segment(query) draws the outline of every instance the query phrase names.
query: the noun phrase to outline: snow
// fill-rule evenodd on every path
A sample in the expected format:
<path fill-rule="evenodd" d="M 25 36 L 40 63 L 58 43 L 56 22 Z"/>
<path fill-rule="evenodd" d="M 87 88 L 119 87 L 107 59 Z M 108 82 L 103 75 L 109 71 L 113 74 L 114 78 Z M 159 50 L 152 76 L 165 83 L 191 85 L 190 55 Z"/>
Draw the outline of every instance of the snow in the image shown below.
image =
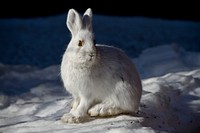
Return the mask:
<path fill-rule="evenodd" d="M 60 43 L 65 43 L 65 37 L 57 35 L 59 31 L 63 33 L 68 32 L 63 21 L 66 15 L 47 18 L 39 18 L 24 20 L 16 19 L 12 22 L 10 19 L 0 20 L 4 25 L 4 38 L 11 33 L 22 31 L 24 33 L 17 35 L 22 37 L 22 40 L 17 40 L 16 44 L 22 41 L 24 44 L 18 47 L 23 47 L 23 45 L 34 48 L 35 51 L 26 54 L 32 58 L 23 58 L 24 64 L 18 65 L 11 65 L 3 63 L 0 64 L 0 132 L 7 133 L 37 133 L 45 132 L 52 133 L 84 133 L 95 133 L 155 133 L 191 133 L 199 131 L 200 123 L 200 53 L 196 52 L 192 52 L 188 50 L 189 46 L 196 49 L 199 42 L 198 36 L 200 32 L 199 27 L 199 23 L 193 22 L 171 21 L 147 18 L 132 17 L 124 18 L 120 17 L 94 16 L 94 22 L 97 40 L 108 43 L 114 43 L 125 50 L 132 58 L 139 72 L 142 79 L 143 91 L 139 113 L 134 116 L 124 115 L 108 118 L 100 118 L 92 119 L 84 123 L 76 124 L 68 124 L 60 122 L 60 118 L 64 113 L 69 112 L 70 108 L 71 97 L 63 87 L 60 77 L 59 57 L 49 58 L 57 55 L 59 52 L 46 56 L 47 52 L 56 50 L 56 47 L 44 49 L 44 53 L 37 51 L 36 47 L 43 49 L 44 45 L 51 44 L 52 40 L 56 40 L 60 39 Z M 27 65 L 29 59 L 37 60 L 39 57 L 44 58 L 48 58 L 47 63 L 39 67 L 32 64 Z M 35 34 L 43 35 L 44 41 L 34 39 Z M 11 22 L 13 30 L 6 30 Z M 49 38 L 50 31 L 56 38 Z M 31 33 L 36 28 L 40 27 L 39 31 Z M 151 47 L 154 42 L 161 45 Z M 137 52 L 138 56 L 136 58 L 134 50 L 139 49 Z M 18 27 L 27 27 L 23 30 L 19 30 Z M 15 43 L 16 40 L 11 40 L 9 43 Z M 45 25 L 49 21 L 55 23 Z M 159 27 L 163 30 L 159 30 L 153 29 Z M 62 29 L 57 31 L 55 28 Z M 51 58 L 56 62 L 50 61 Z M 117 36 L 112 38 L 113 34 Z M 56 33 L 52 33 L 55 29 Z M 29 35 L 25 35 L 28 31 Z M 30 46 L 27 42 L 31 42 Z M 42 59 L 38 62 L 41 63 Z"/>

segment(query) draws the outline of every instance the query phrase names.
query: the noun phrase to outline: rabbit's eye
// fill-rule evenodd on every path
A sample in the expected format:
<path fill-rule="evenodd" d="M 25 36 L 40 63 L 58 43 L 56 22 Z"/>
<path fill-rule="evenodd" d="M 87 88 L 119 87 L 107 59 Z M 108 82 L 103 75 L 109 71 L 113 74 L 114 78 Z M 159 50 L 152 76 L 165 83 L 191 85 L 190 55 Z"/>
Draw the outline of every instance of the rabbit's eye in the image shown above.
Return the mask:
<path fill-rule="evenodd" d="M 83 46 L 84 41 L 83 40 L 79 40 L 78 46 L 80 47 Z"/>

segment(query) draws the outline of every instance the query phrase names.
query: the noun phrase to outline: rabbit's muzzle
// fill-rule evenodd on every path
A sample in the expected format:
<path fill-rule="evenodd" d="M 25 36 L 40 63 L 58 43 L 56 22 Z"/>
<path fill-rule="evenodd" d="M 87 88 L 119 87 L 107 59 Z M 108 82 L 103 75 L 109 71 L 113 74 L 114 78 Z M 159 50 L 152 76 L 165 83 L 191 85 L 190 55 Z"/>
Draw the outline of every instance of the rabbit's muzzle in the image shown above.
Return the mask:
<path fill-rule="evenodd" d="M 94 59 L 95 55 L 95 53 L 93 52 L 91 53 L 89 53 L 89 54 L 90 59 L 88 60 L 92 61 Z"/>

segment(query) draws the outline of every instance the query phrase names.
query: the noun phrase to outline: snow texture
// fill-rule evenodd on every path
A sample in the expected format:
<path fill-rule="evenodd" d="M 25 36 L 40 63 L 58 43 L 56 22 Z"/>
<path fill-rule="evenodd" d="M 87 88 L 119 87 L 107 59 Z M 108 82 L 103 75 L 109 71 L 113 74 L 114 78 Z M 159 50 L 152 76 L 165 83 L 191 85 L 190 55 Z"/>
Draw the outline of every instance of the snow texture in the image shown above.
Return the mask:
<path fill-rule="evenodd" d="M 56 64 L 42 68 L 31 65 L 14 65 L 0 64 L 0 132 L 7 133 L 69 133 L 141 133 L 197 133 L 200 129 L 200 54 L 196 52 L 190 52 L 181 47 L 184 38 L 192 43 L 200 43 L 197 41 L 188 39 L 194 35 L 190 28 L 198 24 L 191 22 L 173 22 L 161 20 L 156 20 L 148 18 L 127 18 L 121 19 L 120 17 L 112 18 L 97 15 L 94 19 L 96 26 L 97 34 L 104 33 L 98 36 L 98 40 L 105 41 L 111 41 L 115 38 L 116 43 L 127 44 L 122 47 L 127 50 L 132 46 L 133 42 L 127 42 L 127 39 L 134 41 L 133 36 L 137 37 L 141 35 L 148 38 L 140 42 L 140 44 L 136 45 L 139 49 L 143 47 L 147 48 L 141 52 L 137 58 L 133 58 L 133 61 L 136 65 L 142 79 L 143 91 L 139 113 L 133 116 L 124 115 L 108 118 L 95 118 L 88 122 L 77 124 L 67 124 L 60 121 L 61 116 L 65 113 L 70 111 L 70 103 L 72 98 L 63 87 L 60 77 L 60 66 Z M 151 30 L 158 25 L 163 29 L 164 28 L 167 34 L 163 35 L 157 30 L 154 35 Z M 44 22 L 54 18 L 47 18 L 46 21 L 40 19 L 30 21 L 31 25 L 27 30 L 31 30 L 38 21 Z M 157 41 L 163 45 L 154 47 L 148 48 L 150 39 Z M 40 30 L 46 33 L 51 34 L 45 29 L 51 28 L 56 31 L 55 27 L 46 27 L 42 24 Z M 139 25 L 137 31 L 141 31 L 141 34 L 132 30 L 132 25 Z M 23 20 L 19 20 L 18 23 L 13 24 L 14 27 L 24 25 Z M 170 40 L 172 36 L 169 34 L 173 34 L 174 39 L 180 41 L 179 45 Z M 22 40 L 31 42 L 27 36 L 22 35 Z M 48 43 L 48 36 L 45 36 L 45 41 L 42 43 Z M 118 34 L 114 37 L 110 37 L 117 31 Z M 37 61 L 37 55 L 33 54 L 35 58 Z M 182 33 L 180 29 L 187 32 Z M 63 32 L 68 29 L 63 28 Z M 63 22 L 59 25 L 65 25 Z M 38 43 L 38 47 L 42 46 Z M 126 27 L 127 23 L 130 26 Z M 193 30 L 199 31 L 194 28 Z M 47 56 L 45 53 L 43 56 Z M 28 20 L 26 20 L 25 25 Z"/>

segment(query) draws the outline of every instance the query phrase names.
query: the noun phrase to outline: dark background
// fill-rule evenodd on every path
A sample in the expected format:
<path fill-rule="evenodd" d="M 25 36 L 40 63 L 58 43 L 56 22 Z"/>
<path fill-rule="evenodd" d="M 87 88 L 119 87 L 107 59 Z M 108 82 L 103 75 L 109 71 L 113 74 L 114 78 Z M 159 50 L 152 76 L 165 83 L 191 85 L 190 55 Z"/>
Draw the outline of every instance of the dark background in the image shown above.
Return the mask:
<path fill-rule="evenodd" d="M 20 0 L 0 0 L 0 19 L 3 20 L 5 19 L 9 21 L 2 21 L 0 24 L 0 63 L 7 64 L 27 64 L 41 67 L 45 67 L 54 64 L 59 64 L 67 42 L 69 41 L 69 36 L 67 36 L 69 33 L 67 29 L 63 29 L 55 32 L 54 33 L 48 32 L 49 27 L 40 27 L 39 25 L 35 25 L 35 33 L 34 36 L 31 36 L 31 29 L 24 29 L 30 27 L 29 25 L 34 26 L 34 23 L 36 22 L 40 23 L 40 21 L 28 22 L 23 26 L 13 20 L 20 20 L 20 22 L 28 20 L 33 20 L 31 18 L 42 18 L 48 16 L 55 16 L 61 14 L 66 14 L 71 7 L 75 9 L 82 14 L 88 7 L 92 8 L 92 9 L 95 14 L 111 16 L 140 16 L 172 20 L 191 21 L 195 21 L 196 31 L 200 31 L 200 19 L 199 10 L 200 8 L 198 2 L 190 1 L 158 1 L 130 0 L 84 0 L 48 0 L 44 1 L 40 0 L 28 0 L 24 1 Z M 130 48 L 124 48 L 122 44 L 118 45 L 118 39 L 114 36 L 110 36 L 110 40 L 99 40 L 104 42 L 108 42 L 126 50 L 130 50 L 130 55 L 138 56 L 145 47 L 137 45 L 130 46 Z M 194 39 L 186 46 L 187 50 L 199 52 L 200 48 L 198 35 L 194 34 Z M 164 43 L 155 40 L 151 43 L 150 41 L 149 45 L 154 46 L 159 45 Z M 65 25 L 65 19 L 56 27 L 61 27 Z M 53 41 L 46 45 L 45 39 L 49 38 Z M 40 33 L 38 27 L 43 29 L 47 34 Z M 191 34 L 186 34 L 192 37 L 194 33 L 200 34 L 199 32 L 191 32 Z M 19 24 L 17 28 L 16 27 L 12 29 L 12 22 L 14 25 Z M 185 40 L 184 36 L 180 41 L 184 43 Z M 171 36 L 176 36 L 176 30 Z M 151 29 L 157 34 L 156 29 Z M 7 19 L 9 18 L 21 18 L 19 19 Z M 188 31 L 192 31 L 189 28 Z M 99 41 L 97 37 L 97 43 Z M 31 41 L 32 38 L 35 41 Z M 173 37 L 171 38 L 173 41 Z"/>
<path fill-rule="evenodd" d="M 86 8 L 91 7 L 96 14 L 100 14 L 120 16 L 142 16 L 167 19 L 185 20 L 200 21 L 200 16 L 199 14 L 200 10 L 198 2 L 192 1 L 156 1 L 134 0 L 120 0 L 122 1 L 114 0 L 52 0 L 48 1 L 36 0 L 29 0 L 25 1 L 19 0 L 2 0 L 0 3 L 0 18 L 25 18 L 29 17 L 48 16 L 59 14 L 67 12 L 69 8 L 75 8 L 81 12 L 85 11 Z"/>

